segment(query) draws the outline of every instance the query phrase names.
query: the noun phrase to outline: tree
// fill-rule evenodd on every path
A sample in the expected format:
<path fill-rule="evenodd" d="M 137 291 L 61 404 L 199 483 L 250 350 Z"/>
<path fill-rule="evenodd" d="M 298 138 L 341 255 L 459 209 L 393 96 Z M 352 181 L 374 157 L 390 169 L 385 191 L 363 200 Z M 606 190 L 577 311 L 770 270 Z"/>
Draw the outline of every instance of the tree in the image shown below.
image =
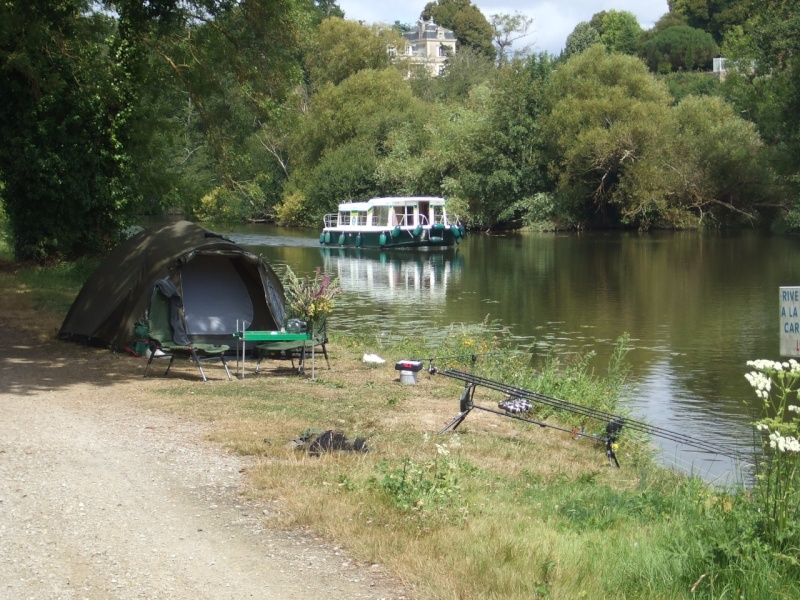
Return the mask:
<path fill-rule="evenodd" d="M 0 151 L 0 176 L 5 182 L 4 198 L 15 241 L 16 257 L 43 260 L 99 253 L 112 246 L 124 224 L 125 212 L 139 203 L 138 194 L 164 192 L 171 173 L 162 165 L 176 162 L 153 160 L 174 150 L 188 150 L 193 160 L 203 157 L 203 172 L 233 193 L 256 200 L 250 191 L 260 187 L 258 173 L 247 143 L 265 122 L 275 117 L 283 100 L 299 79 L 296 49 L 302 23 L 307 22 L 308 0 L 148 0 L 107 0 L 101 4 L 90 0 L 60 0 L 56 2 L 0 2 L 0 92 L 4 109 L 0 124 L 6 147 Z M 176 143 L 182 132 L 193 142 L 184 149 Z M 190 115 L 184 132 L 175 116 Z M 151 168 L 160 169 L 158 176 L 144 176 Z"/>
<path fill-rule="evenodd" d="M 344 12 L 335 0 L 311 0 L 311 5 L 309 10 L 313 18 L 313 23 L 317 25 L 326 19 L 334 17 L 345 19 L 345 14 Z"/>
<path fill-rule="evenodd" d="M 426 111 L 419 100 L 413 97 L 408 81 L 396 70 L 360 70 L 338 85 L 326 84 L 312 97 L 308 111 L 295 131 L 290 144 L 290 153 L 295 164 L 289 184 L 291 190 L 299 192 L 305 199 L 306 204 L 301 212 L 311 220 L 335 209 L 337 199 L 330 193 L 320 196 L 311 195 L 311 191 L 343 189 L 359 191 L 359 196 L 373 190 L 374 175 L 367 167 L 386 154 L 390 138 L 396 130 L 406 127 L 422 129 Z M 347 168 L 336 174 L 334 184 L 327 184 L 325 177 L 336 172 L 336 165 L 342 163 Z"/>
<path fill-rule="evenodd" d="M 781 197 L 776 198 L 776 204 L 785 199 L 791 210 L 788 217 L 789 225 L 795 229 L 800 228 L 800 123 L 796 117 L 800 112 L 800 1 L 788 0 L 784 2 L 767 3 L 742 26 L 728 30 L 725 40 L 728 75 L 723 85 L 727 97 L 733 99 L 739 109 L 757 124 L 773 155 L 773 162 L 782 183 Z"/>
<path fill-rule="evenodd" d="M 542 120 L 551 172 L 556 178 L 556 190 L 563 212 L 571 214 L 575 223 L 613 225 L 623 222 L 635 224 L 652 218 L 639 201 L 630 197 L 621 184 L 631 173 L 652 161 L 653 152 L 661 144 L 661 132 L 667 127 L 670 98 L 665 88 L 651 77 L 643 63 L 635 58 L 618 54 L 607 54 L 603 46 L 598 44 L 571 58 L 555 72 L 547 92 L 547 104 L 550 108 Z"/>
<path fill-rule="evenodd" d="M 497 48 L 498 64 L 502 67 L 509 59 L 509 54 L 514 42 L 529 36 L 528 32 L 532 24 L 534 19 L 516 11 L 513 15 L 505 13 L 491 15 L 490 19 L 494 35 L 494 42 Z M 529 45 L 517 52 L 518 55 L 525 54 Z"/>
<path fill-rule="evenodd" d="M 127 162 L 118 137 L 120 124 L 124 117 L 121 95 L 115 85 L 113 64 L 105 40 L 114 30 L 108 17 L 92 12 L 89 0 L 63 0 L 57 3 L 33 2 L 0 2 L 0 122 L 0 178 L 5 184 L 3 196 L 13 238 L 13 250 L 17 259 L 43 262 L 101 252 L 113 245 L 125 215 L 124 189 L 119 186 Z"/>
<path fill-rule="evenodd" d="M 545 55 L 527 61 L 515 60 L 499 71 L 497 79 L 474 86 L 465 102 L 437 105 L 424 128 L 403 127 L 390 140 L 389 153 L 379 166 L 379 175 L 386 186 L 410 194 L 444 194 L 461 209 L 458 213 L 473 225 L 488 228 L 509 223 L 519 223 L 525 212 L 525 201 L 543 186 L 543 166 L 538 121 L 542 108 L 542 94 L 553 68 L 553 61 Z"/>
<path fill-rule="evenodd" d="M 339 84 L 354 73 L 364 69 L 382 69 L 390 66 L 391 62 L 387 47 L 403 48 L 404 43 L 395 30 L 376 26 L 368 27 L 352 21 L 346 21 L 340 18 L 329 18 L 321 22 L 306 58 L 306 62 L 311 82 L 313 88 L 318 88 L 327 83 Z"/>
<path fill-rule="evenodd" d="M 493 61 L 488 58 L 482 53 L 477 52 L 470 48 L 465 48 L 447 60 L 444 71 L 440 76 L 432 77 L 426 69 L 409 81 L 416 96 L 425 101 L 458 102 L 464 101 L 468 96 L 471 89 L 494 78 L 497 73 L 497 69 Z"/>
<path fill-rule="evenodd" d="M 611 10 L 606 12 L 602 19 L 602 31 L 600 37 L 602 42 L 608 51 L 618 53 L 630 55 L 635 55 L 637 48 L 637 42 L 642 30 L 635 16 L 630 11 L 621 11 Z"/>
<path fill-rule="evenodd" d="M 760 139 L 753 125 L 743 120 L 721 98 L 689 96 L 673 108 L 663 85 L 650 75 L 640 60 L 620 55 L 606 55 L 599 45 L 571 59 L 555 72 L 548 96 L 549 113 L 543 120 L 551 168 L 557 179 L 557 204 L 569 206 L 589 224 L 609 226 L 621 224 L 646 229 L 653 226 L 672 227 L 696 227 L 710 218 L 718 222 L 756 218 L 771 190 L 771 173 L 763 162 Z"/>
<path fill-rule="evenodd" d="M 752 10 L 758 5 L 751 0 L 667 0 L 670 12 L 681 16 L 686 19 L 686 24 L 692 27 L 704 30 L 711 34 L 717 43 L 721 43 L 726 32 L 730 29 L 745 22 L 756 11 Z"/>
<path fill-rule="evenodd" d="M 427 4 L 420 15 L 423 20 L 431 20 L 440 25 L 453 31 L 459 47 L 466 46 L 484 54 L 491 59 L 495 59 L 495 50 L 493 44 L 494 30 L 480 10 L 468 0 L 437 0 Z"/>
<path fill-rule="evenodd" d="M 718 48 L 712 36 L 707 32 L 687 26 L 680 25 L 663 29 L 641 45 L 639 54 L 647 64 L 651 71 L 656 72 L 689 71 L 696 69 L 710 70 L 712 59 L 718 54 Z"/>
<path fill-rule="evenodd" d="M 226 0 L 164 0 L 143 5 L 138 0 L 113 0 L 119 15 L 119 35 L 116 42 L 118 61 L 129 77 L 124 80 L 126 93 L 131 99 L 131 115 L 139 123 L 149 116 L 149 91 L 142 93 L 140 84 L 150 69 L 157 68 L 160 80 L 157 90 L 166 90 L 180 100 L 169 118 L 178 119 L 189 128 L 180 131 L 162 129 L 155 132 L 158 139 L 167 130 L 192 142 L 178 146 L 178 137 L 169 142 L 182 155 L 164 163 L 172 165 L 180 159 L 181 182 L 192 182 L 172 195 L 190 192 L 192 196 L 174 198 L 190 213 L 204 197 L 203 214 L 212 206 L 233 200 L 256 217 L 270 211 L 267 204 L 276 198 L 275 188 L 282 186 L 280 160 L 256 140 L 265 125 L 277 119 L 301 76 L 297 40 L 310 15 L 303 12 L 311 5 L 305 0 L 253 0 L 234 4 Z"/>
<path fill-rule="evenodd" d="M 573 56 L 581 53 L 600 40 L 600 35 L 597 30 L 588 22 L 584 21 L 578 23 L 567 38 L 563 57 L 567 59 Z"/>

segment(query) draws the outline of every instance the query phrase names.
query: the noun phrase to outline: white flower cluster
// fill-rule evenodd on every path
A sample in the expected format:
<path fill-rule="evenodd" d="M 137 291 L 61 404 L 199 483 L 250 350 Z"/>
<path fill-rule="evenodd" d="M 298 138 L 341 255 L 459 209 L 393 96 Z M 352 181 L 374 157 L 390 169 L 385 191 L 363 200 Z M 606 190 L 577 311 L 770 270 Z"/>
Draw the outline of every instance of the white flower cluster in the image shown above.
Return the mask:
<path fill-rule="evenodd" d="M 789 405 L 788 407 L 788 411 L 793 412 L 800 414 L 800 406 L 796 405 Z"/>
<path fill-rule="evenodd" d="M 763 423 L 760 423 L 756 425 L 756 429 L 759 431 L 769 431 L 769 427 L 768 425 Z"/>
<path fill-rule="evenodd" d="M 747 361 L 747 366 L 750 366 L 761 371 L 787 371 L 794 374 L 800 374 L 800 363 L 794 359 L 783 362 L 773 361 L 766 359 L 759 359 L 757 360 Z"/>
<path fill-rule="evenodd" d="M 766 399 L 769 397 L 769 393 L 771 389 L 771 378 L 761 372 L 756 371 L 752 371 L 745 374 L 745 377 L 754 389 L 758 398 Z M 759 361 L 750 361 L 753 362 L 761 362 Z"/>
<path fill-rule="evenodd" d="M 769 437 L 770 442 L 770 447 L 777 450 L 782 453 L 792 452 L 793 453 L 800 453 L 800 440 L 794 437 L 781 435 L 777 432 L 773 432 Z"/>

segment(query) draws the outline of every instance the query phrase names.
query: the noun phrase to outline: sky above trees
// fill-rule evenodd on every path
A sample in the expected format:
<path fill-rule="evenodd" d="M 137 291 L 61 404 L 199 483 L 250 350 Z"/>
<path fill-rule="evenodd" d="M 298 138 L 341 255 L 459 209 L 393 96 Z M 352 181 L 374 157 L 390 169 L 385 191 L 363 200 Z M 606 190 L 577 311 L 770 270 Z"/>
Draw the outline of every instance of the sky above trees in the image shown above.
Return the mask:
<path fill-rule="evenodd" d="M 534 19 L 531 35 L 518 43 L 532 46 L 533 51 L 559 54 L 563 48 L 567 37 L 579 22 L 590 20 L 593 14 L 605 10 L 630 11 L 636 16 L 643 29 L 649 28 L 669 9 L 665 0 L 478 0 L 472 1 L 488 19 L 492 14 L 519 12 Z M 338 5 L 344 10 L 346 19 L 361 20 L 371 23 L 387 22 L 415 23 L 428 0 L 411 1 L 405 0 L 385 0 L 378 2 L 371 0 L 339 0 Z"/>

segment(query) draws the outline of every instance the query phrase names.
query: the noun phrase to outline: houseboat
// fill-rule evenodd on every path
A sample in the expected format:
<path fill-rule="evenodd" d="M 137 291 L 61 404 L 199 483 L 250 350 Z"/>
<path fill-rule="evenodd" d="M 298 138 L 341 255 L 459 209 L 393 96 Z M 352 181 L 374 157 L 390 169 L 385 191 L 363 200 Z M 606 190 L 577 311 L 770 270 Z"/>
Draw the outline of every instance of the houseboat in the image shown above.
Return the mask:
<path fill-rule="evenodd" d="M 448 218 L 444 199 L 437 197 L 416 196 L 412 197 L 392 197 L 374 198 L 365 202 L 346 202 L 339 205 L 338 212 L 324 216 L 324 226 L 319 239 L 321 245 L 334 247 L 393 248 L 446 247 L 459 243 L 465 233 L 463 225 Z"/>

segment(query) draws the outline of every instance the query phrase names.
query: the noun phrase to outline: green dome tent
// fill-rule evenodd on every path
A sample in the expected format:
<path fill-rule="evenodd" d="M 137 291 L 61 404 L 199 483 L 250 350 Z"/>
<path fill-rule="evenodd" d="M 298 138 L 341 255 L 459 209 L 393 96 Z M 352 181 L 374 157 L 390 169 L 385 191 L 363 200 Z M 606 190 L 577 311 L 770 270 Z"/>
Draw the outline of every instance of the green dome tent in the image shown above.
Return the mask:
<path fill-rule="evenodd" d="M 259 257 L 229 240 L 187 221 L 180 221 L 158 228 L 145 230 L 133 236 L 114 249 L 87 280 L 68 312 L 59 332 L 59 338 L 118 350 L 129 345 L 134 334 L 134 324 L 144 318 L 153 288 L 157 280 L 167 278 L 174 284 L 182 297 L 187 332 L 196 342 L 213 343 L 231 343 L 233 332 L 244 323 L 249 330 L 278 330 L 283 324 L 285 313 L 285 296 L 280 280 L 270 266 Z"/>

